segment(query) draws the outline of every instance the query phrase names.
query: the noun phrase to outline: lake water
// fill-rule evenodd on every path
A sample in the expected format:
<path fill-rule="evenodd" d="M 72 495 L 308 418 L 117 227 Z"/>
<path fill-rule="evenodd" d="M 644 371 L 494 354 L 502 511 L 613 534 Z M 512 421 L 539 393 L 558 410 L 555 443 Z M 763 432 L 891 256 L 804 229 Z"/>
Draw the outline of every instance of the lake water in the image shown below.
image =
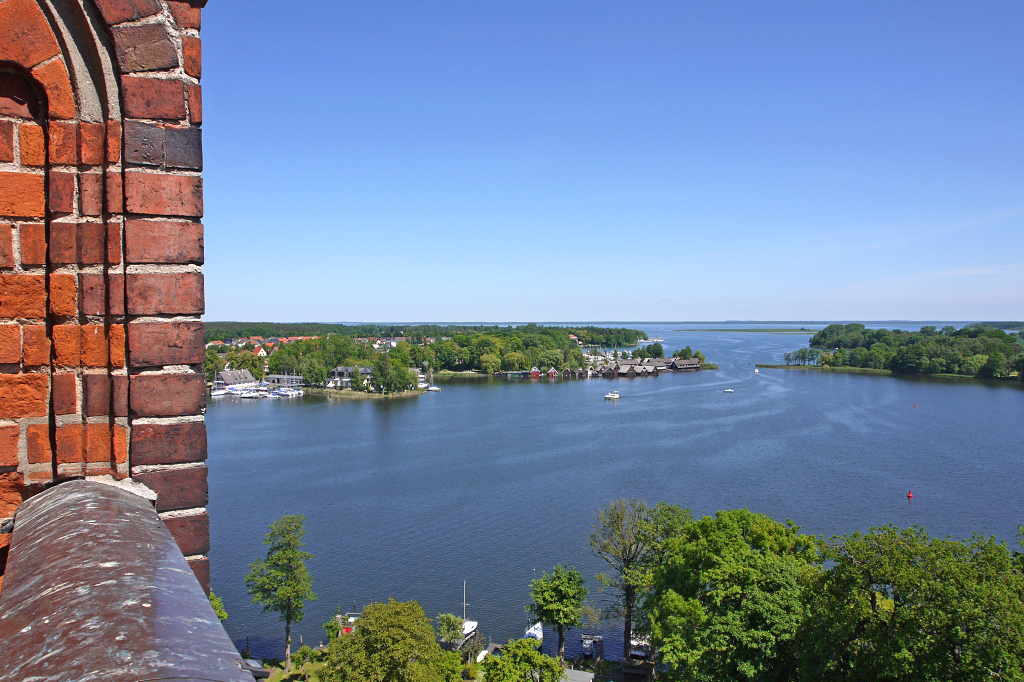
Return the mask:
<path fill-rule="evenodd" d="M 283 650 L 283 623 L 251 604 L 242 581 L 249 562 L 266 554 L 262 539 L 270 523 L 286 513 L 305 514 L 316 601 L 292 635 L 314 646 L 325 638 L 321 626 L 340 606 L 343 613 L 372 601 L 417 599 L 431 617 L 441 612 L 462 613 L 463 580 L 467 580 L 467 613 L 494 642 L 523 635 L 529 580 L 559 563 L 576 564 L 596 593 L 594 574 L 604 568 L 588 549 L 587 538 L 596 509 L 620 496 L 676 503 L 700 515 L 740 506 L 799 523 L 806 532 L 829 536 L 887 523 L 923 525 L 932 535 L 994 534 L 1016 548 L 1016 525 L 1024 522 L 1023 392 L 1019 384 L 771 370 L 754 373 L 754 363 L 780 362 L 784 353 L 806 345 L 807 336 L 763 333 L 676 331 L 685 325 L 643 326 L 651 336 L 664 337 L 666 352 L 688 345 L 703 351 L 720 370 L 632 379 L 565 381 L 466 381 L 442 384 L 443 391 L 403 400 L 333 401 L 317 397 L 263 401 L 211 400 L 208 410 L 212 585 L 231 615 L 224 625 L 237 644 L 249 637 L 254 654 L 270 656 Z M 617 657 L 621 631 L 610 625 L 589 631 L 606 635 L 606 656 Z M 578 651 L 580 630 L 567 636 L 568 656 Z M 612 387 L 622 392 L 618 403 L 602 399 Z M 554 650 L 550 632 L 544 650 Z"/>

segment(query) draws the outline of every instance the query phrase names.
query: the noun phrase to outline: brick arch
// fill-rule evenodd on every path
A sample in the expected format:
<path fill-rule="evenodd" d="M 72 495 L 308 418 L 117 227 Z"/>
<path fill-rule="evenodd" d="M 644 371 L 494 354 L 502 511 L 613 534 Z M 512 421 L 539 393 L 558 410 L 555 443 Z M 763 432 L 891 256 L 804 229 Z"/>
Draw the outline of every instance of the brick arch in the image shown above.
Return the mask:
<path fill-rule="evenodd" d="M 202 252 L 201 117 L 199 3 L 168 0 L 0 0 L 0 519 L 9 518 L 20 501 L 47 486 L 71 478 L 99 475 L 134 478 L 159 492 L 157 505 L 204 584 L 208 581 L 205 448 L 202 366 Z M 192 450 L 154 459 L 153 453 L 174 447 L 153 441 L 152 433 L 186 431 Z M 9 538 L 0 533 L 0 573 Z"/>

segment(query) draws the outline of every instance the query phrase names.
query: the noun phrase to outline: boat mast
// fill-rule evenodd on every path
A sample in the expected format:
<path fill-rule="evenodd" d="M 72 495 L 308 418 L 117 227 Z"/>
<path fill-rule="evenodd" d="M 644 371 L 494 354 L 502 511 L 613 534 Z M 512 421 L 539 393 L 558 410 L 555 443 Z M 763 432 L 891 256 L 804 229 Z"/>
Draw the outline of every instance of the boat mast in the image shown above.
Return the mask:
<path fill-rule="evenodd" d="M 466 580 L 464 580 L 464 586 L 463 609 L 463 621 L 467 620 L 466 619 L 466 609 L 467 605 L 466 598 Z"/>

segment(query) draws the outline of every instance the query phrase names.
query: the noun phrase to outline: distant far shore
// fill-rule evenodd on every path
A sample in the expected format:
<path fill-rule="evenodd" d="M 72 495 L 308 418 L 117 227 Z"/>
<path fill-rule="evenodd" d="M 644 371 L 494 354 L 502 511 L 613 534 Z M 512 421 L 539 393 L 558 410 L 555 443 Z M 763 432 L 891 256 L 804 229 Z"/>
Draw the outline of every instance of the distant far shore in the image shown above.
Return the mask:
<path fill-rule="evenodd" d="M 783 334 L 813 335 L 822 329 L 814 329 L 772 328 L 732 328 L 730 329 L 674 329 L 673 332 L 751 332 Z"/>

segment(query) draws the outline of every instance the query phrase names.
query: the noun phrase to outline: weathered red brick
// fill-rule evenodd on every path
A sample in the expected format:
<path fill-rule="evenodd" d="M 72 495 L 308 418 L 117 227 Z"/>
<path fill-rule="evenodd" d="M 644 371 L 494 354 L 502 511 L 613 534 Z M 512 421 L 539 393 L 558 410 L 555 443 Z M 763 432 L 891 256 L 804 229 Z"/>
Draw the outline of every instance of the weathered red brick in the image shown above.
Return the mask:
<path fill-rule="evenodd" d="M 51 171 L 48 175 L 48 191 L 47 204 L 52 212 L 68 213 L 73 212 L 75 204 L 76 173 Z"/>
<path fill-rule="evenodd" d="M 186 73 L 196 78 L 201 78 L 202 69 L 201 52 L 201 39 L 192 36 L 182 35 L 183 61 L 183 65 Z"/>
<path fill-rule="evenodd" d="M 79 223 L 77 233 L 77 262 L 84 265 L 95 264 L 101 264 L 105 261 L 106 249 L 106 225 L 102 223 Z"/>
<path fill-rule="evenodd" d="M 89 216 L 102 216 L 104 195 L 103 176 L 101 172 L 84 172 L 80 174 L 79 185 L 80 210 L 82 215 Z"/>
<path fill-rule="evenodd" d="M 170 0 L 168 4 L 173 17 L 179 29 L 194 29 L 199 30 L 201 27 L 201 13 L 200 4 L 194 1 L 190 2 L 186 0 Z"/>
<path fill-rule="evenodd" d="M 41 217 L 45 215 L 44 177 L 42 174 L 19 172 L 0 172 L 0 215 L 16 217 Z M 199 197 L 201 215 L 201 193 Z"/>
<path fill-rule="evenodd" d="M 105 157 L 104 146 L 106 127 L 103 123 L 81 122 L 79 126 L 79 159 L 81 163 L 89 165 L 97 165 L 103 163 Z"/>
<path fill-rule="evenodd" d="M 49 377 L 44 374 L 0 374 L 0 418 L 19 418 L 24 417 L 47 416 L 47 401 L 49 385 Z"/>
<path fill-rule="evenodd" d="M 186 118 L 185 94 L 185 85 L 181 80 L 153 78 L 142 76 L 123 76 L 122 81 L 124 110 L 127 116 L 136 118 L 176 120 Z"/>
<path fill-rule="evenodd" d="M 14 240 L 14 234 L 12 225 L 8 224 L 0 224 L 0 267 L 8 268 L 13 267 L 16 263 L 13 246 Z"/>
<path fill-rule="evenodd" d="M 37 3 L 33 0 L 10 0 L 0 5 L 0 60 L 9 60 L 29 69 L 49 58 L 59 54 L 59 47 L 46 19 Z"/>
<path fill-rule="evenodd" d="M 205 554 L 209 552 L 210 542 L 210 531 L 209 518 L 206 513 L 177 517 L 164 519 L 164 523 L 185 556 Z"/>
<path fill-rule="evenodd" d="M 121 172 L 115 171 L 111 171 L 106 173 L 106 181 L 105 186 L 107 205 L 107 211 L 110 213 L 122 213 L 124 204 L 123 183 Z"/>
<path fill-rule="evenodd" d="M 53 340 L 55 360 L 56 364 L 67 367 L 76 367 L 80 365 L 81 349 L 81 331 L 79 325 L 54 325 L 51 330 Z"/>
<path fill-rule="evenodd" d="M 156 0 L 95 0 L 97 5 L 104 19 L 109 26 L 153 15 L 160 11 L 160 3 Z"/>
<path fill-rule="evenodd" d="M 83 325 L 81 329 L 81 364 L 88 367 L 106 367 L 109 355 L 108 349 L 106 331 L 103 325 Z"/>
<path fill-rule="evenodd" d="M 109 375 L 104 374 L 85 374 L 83 378 L 84 412 L 86 416 L 101 416 L 106 415 L 110 412 L 111 384 Z"/>
<path fill-rule="evenodd" d="M 176 464 L 203 461 L 207 458 L 207 447 L 206 428 L 204 422 L 189 422 L 177 424 L 145 424 L 133 426 L 131 434 L 131 466 Z"/>
<path fill-rule="evenodd" d="M 115 375 L 111 377 L 111 392 L 112 408 L 114 416 L 128 416 L 128 376 Z"/>
<path fill-rule="evenodd" d="M 51 164 L 74 165 L 78 163 L 78 126 L 75 122 L 53 121 L 49 128 L 49 160 Z"/>
<path fill-rule="evenodd" d="M 63 62 L 58 59 L 36 67 L 32 71 L 33 76 L 40 82 L 46 92 L 49 116 L 53 119 L 74 119 L 76 112 L 75 101 L 68 72 Z"/>
<path fill-rule="evenodd" d="M 109 424 L 87 424 L 85 430 L 85 461 L 88 463 L 109 463 L 111 458 L 111 432 Z"/>
<path fill-rule="evenodd" d="M 133 474 L 133 479 L 155 491 L 158 495 L 155 505 L 158 512 L 205 506 L 208 501 L 207 470 L 204 465 L 181 469 L 170 469 Z"/>
<path fill-rule="evenodd" d="M 19 128 L 19 136 L 21 163 L 26 166 L 43 166 L 46 160 L 45 141 L 42 127 L 35 123 L 20 123 Z"/>
<path fill-rule="evenodd" d="M 203 363 L 205 356 L 205 343 L 202 322 L 176 322 L 174 323 L 142 323 L 128 325 L 128 345 L 130 349 L 130 362 L 132 367 L 139 367 Z"/>
<path fill-rule="evenodd" d="M 108 263 L 115 265 L 121 263 L 121 224 L 115 221 L 108 221 L 106 232 L 106 255 Z"/>
<path fill-rule="evenodd" d="M 50 235 L 48 255 L 51 263 L 56 265 L 73 263 L 77 262 L 78 240 L 78 225 L 74 223 L 52 223 L 50 229 Z"/>
<path fill-rule="evenodd" d="M 107 285 L 108 289 L 108 298 L 109 314 L 116 315 L 121 315 L 125 313 L 125 299 L 124 276 L 123 274 L 116 273 L 108 275 Z"/>
<path fill-rule="evenodd" d="M 201 124 L 203 119 L 202 112 L 202 89 L 200 85 L 196 84 L 188 84 L 187 90 L 188 94 L 189 110 L 189 121 L 193 124 Z"/>
<path fill-rule="evenodd" d="M 165 137 L 163 125 L 129 120 L 124 123 L 124 157 L 127 162 L 144 165 L 157 166 L 162 165 L 164 161 L 164 147 Z"/>
<path fill-rule="evenodd" d="M 45 308 L 46 296 L 43 275 L 15 274 L 0 274 L 0 318 L 40 318 L 45 316 Z"/>
<path fill-rule="evenodd" d="M 52 377 L 52 402 L 54 413 L 58 415 L 74 414 L 78 412 L 78 388 L 76 375 L 72 373 L 54 373 Z"/>
<path fill-rule="evenodd" d="M 202 179 L 197 176 L 172 175 L 160 173 L 130 171 L 125 173 L 125 185 L 126 207 L 128 212 L 140 214 L 198 217 L 203 215 Z"/>
<path fill-rule="evenodd" d="M 121 123 L 118 121 L 107 121 L 106 128 L 106 161 L 109 163 L 116 163 L 120 161 L 121 139 Z"/>
<path fill-rule="evenodd" d="M 114 425 L 112 431 L 112 441 L 114 458 L 115 464 L 124 464 L 128 462 L 127 432 L 124 426 Z"/>
<path fill-rule="evenodd" d="M 175 221 L 152 221 L 133 219 L 126 219 L 125 224 L 125 246 L 127 263 L 203 263 L 204 254 L 203 224 L 197 222 Z"/>
<path fill-rule="evenodd" d="M 16 425 L 11 426 L 0 426 L 0 467 L 15 467 L 19 465 L 18 450 L 18 445 L 20 433 L 20 427 Z"/>
<path fill-rule="evenodd" d="M 27 434 L 27 455 L 29 464 L 35 464 L 51 462 L 53 456 L 49 433 L 49 425 L 43 424 L 29 425 L 26 430 Z"/>
<path fill-rule="evenodd" d="M 58 464 L 81 463 L 83 458 L 84 425 L 80 423 L 75 423 L 56 428 L 56 460 Z"/>
<path fill-rule="evenodd" d="M 17 324 L 0 324 L 0 364 L 20 363 L 21 359 L 21 327 Z"/>
<path fill-rule="evenodd" d="M 47 335 L 45 325 L 24 325 L 23 330 L 23 363 L 28 366 L 41 366 L 48 365 L 50 361 L 50 340 Z"/>
<path fill-rule="evenodd" d="M 122 367 L 124 363 L 125 335 L 124 325 L 111 325 L 108 329 L 108 340 L 110 356 L 109 359 L 111 367 Z"/>
<path fill-rule="evenodd" d="M 47 252 L 45 225 L 37 223 L 24 224 L 20 226 L 21 260 L 23 266 L 34 266 L 45 265 Z"/>
<path fill-rule="evenodd" d="M 203 277 L 202 273 L 175 273 L 143 274 L 126 274 L 128 313 L 135 315 L 164 314 L 201 314 L 204 310 L 204 300 Z"/>
<path fill-rule="evenodd" d="M 198 414 L 205 405 L 205 376 L 197 373 L 180 374 L 136 375 L 130 378 L 129 392 L 130 412 L 137 416 L 178 416 Z"/>
<path fill-rule="evenodd" d="M 93 273 L 84 273 L 79 275 L 80 285 L 80 304 L 81 312 L 86 315 L 98 315 L 106 313 L 106 279 L 103 274 Z"/>
<path fill-rule="evenodd" d="M 177 52 L 165 27 L 162 23 L 131 26 L 120 26 L 112 29 L 117 58 L 122 71 L 126 73 L 172 69 L 178 66 Z"/>
<path fill-rule="evenodd" d="M 9 472 L 11 473 L 0 474 L 0 518 L 8 518 L 13 516 L 24 497 L 24 482 L 20 474 L 16 472 Z"/>
<path fill-rule="evenodd" d="M 0 121 L 0 162 L 10 162 L 14 161 L 14 123 L 11 121 Z"/>
<path fill-rule="evenodd" d="M 208 557 L 202 557 L 188 560 L 189 565 L 205 593 L 209 596 L 210 592 L 210 569 Z"/>
<path fill-rule="evenodd" d="M 77 278 L 74 274 L 58 273 L 49 275 L 50 299 L 50 310 L 52 314 L 60 316 L 75 316 L 77 312 Z"/>

